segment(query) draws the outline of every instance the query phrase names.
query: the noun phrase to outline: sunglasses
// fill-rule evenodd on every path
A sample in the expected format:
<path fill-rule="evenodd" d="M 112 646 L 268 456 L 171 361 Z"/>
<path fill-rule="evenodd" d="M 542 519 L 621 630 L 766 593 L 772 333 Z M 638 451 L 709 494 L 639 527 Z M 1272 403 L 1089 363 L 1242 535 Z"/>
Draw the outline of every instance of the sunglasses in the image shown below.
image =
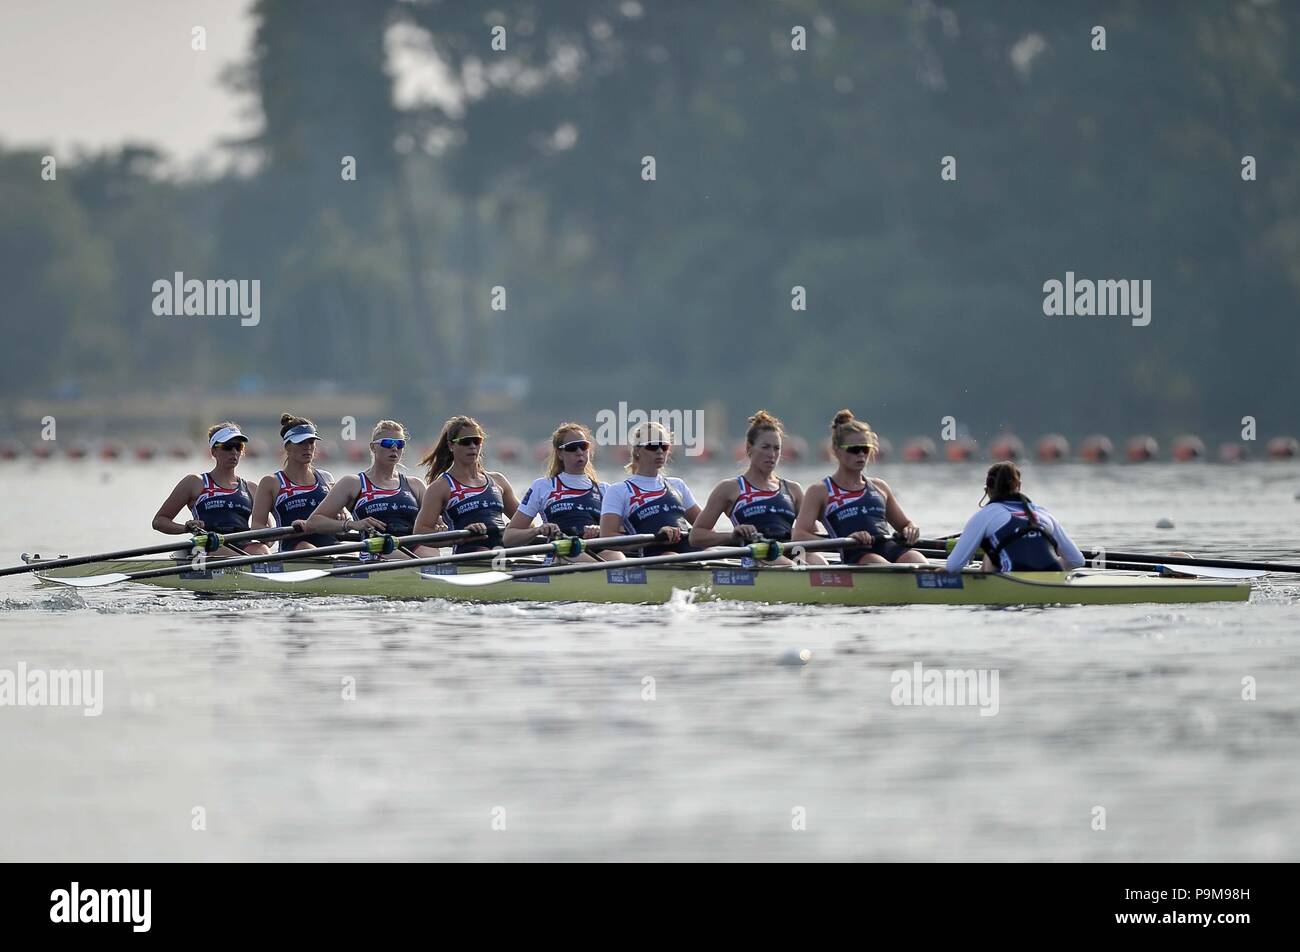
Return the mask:
<path fill-rule="evenodd" d="M 373 442 L 372 445 L 377 445 L 386 449 L 403 449 L 407 442 L 405 439 L 385 438 Z"/>
<path fill-rule="evenodd" d="M 214 448 L 225 451 L 237 451 L 242 453 L 245 447 L 245 442 L 236 440 L 223 443 L 216 444 Z"/>
<path fill-rule="evenodd" d="M 653 443 L 647 443 L 637 444 L 638 447 L 647 449 L 653 452 L 665 451 L 665 452 L 671 449 L 672 445 L 671 443 L 663 442 L 657 442 Z"/>
<path fill-rule="evenodd" d="M 485 438 L 481 436 L 468 436 L 466 437 L 459 437 L 448 442 L 462 446 L 481 446 Z"/>
<path fill-rule="evenodd" d="M 576 440 L 561 444 L 556 449 L 567 452 L 576 451 L 588 451 L 592 443 L 586 440 Z"/>
<path fill-rule="evenodd" d="M 875 447 L 870 444 L 860 444 L 844 445 L 842 444 L 840 448 L 849 453 L 866 455 L 870 453 Z"/>

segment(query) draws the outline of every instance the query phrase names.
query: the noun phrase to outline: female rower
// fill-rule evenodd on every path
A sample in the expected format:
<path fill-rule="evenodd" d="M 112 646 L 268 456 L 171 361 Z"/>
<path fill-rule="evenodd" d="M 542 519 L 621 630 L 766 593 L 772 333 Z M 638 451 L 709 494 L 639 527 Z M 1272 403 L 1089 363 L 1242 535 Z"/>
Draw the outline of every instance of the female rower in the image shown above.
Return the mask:
<path fill-rule="evenodd" d="M 213 470 L 200 475 L 187 475 L 175 487 L 154 516 L 152 524 L 155 530 L 166 534 L 181 535 L 207 531 L 225 533 L 248 531 L 253 507 L 253 498 L 246 480 L 236 475 L 236 469 L 248 441 L 236 423 L 225 421 L 208 428 L 210 453 L 214 461 Z M 263 543 L 253 541 L 238 546 L 222 545 L 214 554 L 218 556 L 232 556 L 244 554 L 260 555 L 269 553 L 269 548 Z M 181 509 L 188 506 L 193 517 L 182 524 L 174 521 Z"/>
<path fill-rule="evenodd" d="M 1032 503 L 1021 491 L 1021 473 L 1013 462 L 998 462 L 987 470 L 985 490 L 988 500 L 968 521 L 947 560 L 946 568 L 949 573 L 959 572 L 980 547 L 985 553 L 983 570 L 998 572 L 1025 571 L 1058 571 L 1079 568 L 1085 563 L 1083 555 L 1054 517 L 1044 509 Z"/>
<path fill-rule="evenodd" d="M 583 424 L 563 423 L 552 432 L 546 476 L 536 479 L 524 496 L 502 535 L 505 546 L 525 545 L 539 536 L 551 541 L 562 535 L 590 539 L 600 536 L 600 520 L 603 497 L 609 485 L 598 481 L 592 462 L 594 451 L 591 433 Z M 574 561 L 593 561 L 592 556 L 585 553 L 574 557 Z M 540 526 L 533 525 L 539 516 L 541 520 Z"/>
<path fill-rule="evenodd" d="M 466 530 L 488 537 L 483 541 L 458 544 L 453 549 L 454 553 L 486 551 L 501 545 L 507 518 L 513 519 L 519 504 L 510 484 L 502 473 L 486 471 L 481 461 L 486 437 L 482 428 L 471 416 L 455 416 L 444 424 L 434 449 L 420 462 L 427 467 L 429 487 L 420 509 L 415 532 L 436 532 L 444 522 L 450 530 Z"/>
<path fill-rule="evenodd" d="M 316 469 L 314 463 L 319 437 L 312 421 L 285 412 L 281 417 L 280 435 L 285 448 L 285 458 L 282 469 L 260 480 L 255 494 L 251 522 L 252 527 L 290 526 L 304 532 L 307 520 L 326 497 L 335 480 L 329 472 Z M 303 549 L 335 544 L 338 537 L 328 534 L 314 534 L 305 538 L 282 541 L 279 550 Z"/>
<path fill-rule="evenodd" d="M 860 545 L 841 549 L 841 561 L 846 564 L 901 563 L 924 563 L 926 558 L 910 547 L 919 539 L 919 528 L 907 518 L 890 487 L 882 480 L 864 475 L 866 468 L 875 455 L 879 440 L 868 424 L 856 418 L 845 408 L 836 414 L 831 424 L 831 444 L 838 466 L 834 474 L 809 487 L 804 497 L 793 531 L 795 541 L 816 539 L 815 524 L 819 519 L 835 538 L 851 538 Z M 893 541 L 894 530 L 902 534 L 903 543 Z M 810 552 L 806 561 L 815 562 Z"/>
<path fill-rule="evenodd" d="M 623 482 L 610 485 L 604 496 L 600 521 L 600 536 L 607 537 L 628 534 L 657 534 L 662 543 L 644 548 L 643 554 L 648 556 L 676 552 L 697 551 L 689 543 L 687 536 L 701 511 L 689 488 L 681 479 L 662 475 L 672 450 L 672 438 L 667 428 L 656 421 L 637 425 L 630 434 L 631 458 L 626 468 L 630 475 Z M 624 558 L 623 553 L 611 549 L 606 555 L 612 559 Z"/>
<path fill-rule="evenodd" d="M 750 465 L 743 475 L 723 480 L 714 488 L 690 532 L 690 543 L 700 547 L 751 542 L 760 537 L 770 540 L 788 541 L 803 497 L 802 486 L 776 476 L 775 471 L 781 459 L 783 434 L 783 426 L 780 420 L 763 409 L 750 416 L 746 439 L 746 450 Z M 733 534 L 714 531 L 718 517 L 727 512 L 734 529 Z M 783 556 L 773 564 L 789 564 L 790 560 Z"/>
<path fill-rule="evenodd" d="M 324 534 L 335 534 L 353 530 L 381 532 L 395 537 L 413 534 L 417 514 L 426 492 L 424 483 L 418 477 L 409 477 L 397 471 L 410 436 L 400 422 L 382 419 L 374 428 L 369 446 L 372 458 L 371 466 L 359 474 L 342 476 L 329 491 L 325 498 L 306 521 L 306 531 Z M 407 550 L 399 549 L 393 554 L 399 557 L 409 557 Z M 344 513 L 350 509 L 351 518 Z"/>

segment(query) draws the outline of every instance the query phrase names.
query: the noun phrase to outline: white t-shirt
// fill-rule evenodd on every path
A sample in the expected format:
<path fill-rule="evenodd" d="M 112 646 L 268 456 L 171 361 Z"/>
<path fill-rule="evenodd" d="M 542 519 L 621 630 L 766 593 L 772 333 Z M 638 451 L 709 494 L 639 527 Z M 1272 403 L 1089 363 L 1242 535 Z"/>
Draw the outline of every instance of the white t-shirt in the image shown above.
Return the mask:
<path fill-rule="evenodd" d="M 684 509 L 689 510 L 698 504 L 683 479 L 675 477 L 630 476 L 626 478 L 641 490 L 651 492 L 661 489 L 665 483 L 674 491 L 681 501 Z M 621 481 L 609 485 L 603 496 L 602 515 L 617 514 L 623 522 L 625 530 L 630 531 L 626 518 L 630 506 L 631 494 L 626 481 Z"/>
<path fill-rule="evenodd" d="M 553 477 L 541 477 L 535 479 L 519 504 L 518 511 L 531 519 L 539 514 L 553 493 Z M 558 478 L 563 487 L 571 489 L 589 490 L 592 485 L 591 480 L 585 475 L 560 474 Z M 598 485 L 603 496 L 608 490 L 608 484 L 601 481 Z"/>

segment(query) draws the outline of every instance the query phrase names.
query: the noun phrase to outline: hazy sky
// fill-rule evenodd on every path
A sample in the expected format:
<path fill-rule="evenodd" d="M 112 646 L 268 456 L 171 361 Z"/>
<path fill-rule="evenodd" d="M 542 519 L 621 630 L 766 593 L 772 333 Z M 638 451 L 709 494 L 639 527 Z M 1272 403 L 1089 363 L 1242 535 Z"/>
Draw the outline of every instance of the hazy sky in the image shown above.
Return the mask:
<path fill-rule="evenodd" d="M 0 0 L 0 140 L 8 146 L 50 145 L 58 153 L 77 145 L 102 146 L 130 141 L 159 144 L 180 163 L 206 159 L 221 163 L 221 154 L 213 146 L 218 140 L 248 133 L 256 127 L 257 118 L 247 115 L 248 101 L 233 94 L 218 81 L 223 68 L 246 57 L 252 31 L 251 0 Z M 206 52 L 191 49 L 191 29 L 197 25 L 206 28 Z"/>

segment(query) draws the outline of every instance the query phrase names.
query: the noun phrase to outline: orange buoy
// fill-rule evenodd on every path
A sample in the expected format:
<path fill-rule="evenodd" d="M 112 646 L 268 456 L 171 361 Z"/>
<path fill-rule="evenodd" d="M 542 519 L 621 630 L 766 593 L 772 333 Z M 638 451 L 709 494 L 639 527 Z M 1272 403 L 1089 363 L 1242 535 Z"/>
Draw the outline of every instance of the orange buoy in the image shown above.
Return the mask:
<path fill-rule="evenodd" d="M 1150 435 L 1139 435 L 1131 438 L 1126 445 L 1126 458 L 1132 462 L 1141 462 L 1153 460 L 1157 457 L 1159 450 L 1158 442 Z"/>
<path fill-rule="evenodd" d="M 168 455 L 174 459 L 188 459 L 194 452 L 194 447 L 187 443 L 181 442 L 176 442 L 169 445 L 168 450 Z"/>
<path fill-rule="evenodd" d="M 1300 445 L 1296 438 L 1288 436 L 1281 436 L 1271 439 L 1267 445 L 1267 452 L 1270 459 L 1291 459 L 1300 454 Z"/>
<path fill-rule="evenodd" d="M 893 443 L 887 438 L 882 436 L 878 436 L 878 445 L 875 457 L 876 462 L 886 461 L 893 455 Z"/>
<path fill-rule="evenodd" d="M 1110 461 L 1114 454 L 1114 447 L 1109 438 L 1103 435 L 1090 435 L 1081 442 L 1079 454 L 1081 459 L 1087 462 L 1093 462 L 1097 463 Z"/>
<path fill-rule="evenodd" d="M 782 451 L 783 458 L 792 462 L 796 462 L 809 456 L 810 448 L 807 440 L 800 436 L 786 433 L 783 440 Z"/>
<path fill-rule="evenodd" d="M 1070 450 L 1069 443 L 1062 434 L 1053 433 L 1045 435 L 1038 440 L 1036 447 L 1036 456 L 1039 461 L 1046 462 L 1060 462 L 1068 459 Z"/>
<path fill-rule="evenodd" d="M 521 459 L 526 455 L 527 447 L 523 441 L 514 437 L 500 437 L 492 441 L 492 452 L 495 457 L 503 462 L 512 463 Z"/>
<path fill-rule="evenodd" d="M 949 462 L 968 462 L 973 460 L 977 457 L 979 447 L 977 441 L 968 437 L 964 437 L 951 441 L 945 441 L 945 456 Z"/>
<path fill-rule="evenodd" d="M 53 441 L 48 441 L 42 440 L 32 446 L 32 455 L 39 459 L 47 459 L 51 457 L 53 453 Z"/>
<path fill-rule="evenodd" d="M 1218 459 L 1222 462 L 1238 462 L 1246 460 L 1249 454 L 1244 444 L 1233 442 L 1226 442 L 1221 444 L 1218 449 Z"/>
<path fill-rule="evenodd" d="M 154 459 L 159 454 L 159 448 L 157 444 L 149 442 L 137 444 L 134 448 L 133 452 L 136 459 L 142 461 L 146 461 Z"/>
<path fill-rule="evenodd" d="M 15 441 L 9 440 L 0 441 L 0 459 L 9 460 L 13 460 L 18 458 L 23 454 L 23 449 L 22 445 Z"/>
<path fill-rule="evenodd" d="M 902 455 L 903 461 L 914 463 L 931 461 L 936 455 L 936 446 L 933 440 L 924 436 L 910 438 L 904 445 Z"/>
<path fill-rule="evenodd" d="M 89 453 L 89 447 L 82 441 L 74 441 L 66 445 L 65 452 L 66 456 L 71 459 L 84 459 Z"/>
<path fill-rule="evenodd" d="M 1000 434 L 991 443 L 989 449 L 990 459 L 996 462 L 1007 461 L 1015 461 L 1023 458 L 1024 454 L 1023 442 L 1013 434 Z"/>
<path fill-rule="evenodd" d="M 1202 440 L 1194 435 L 1184 435 L 1175 439 L 1171 446 L 1171 455 L 1175 461 L 1183 462 L 1199 460 L 1205 457 L 1206 449 Z"/>

